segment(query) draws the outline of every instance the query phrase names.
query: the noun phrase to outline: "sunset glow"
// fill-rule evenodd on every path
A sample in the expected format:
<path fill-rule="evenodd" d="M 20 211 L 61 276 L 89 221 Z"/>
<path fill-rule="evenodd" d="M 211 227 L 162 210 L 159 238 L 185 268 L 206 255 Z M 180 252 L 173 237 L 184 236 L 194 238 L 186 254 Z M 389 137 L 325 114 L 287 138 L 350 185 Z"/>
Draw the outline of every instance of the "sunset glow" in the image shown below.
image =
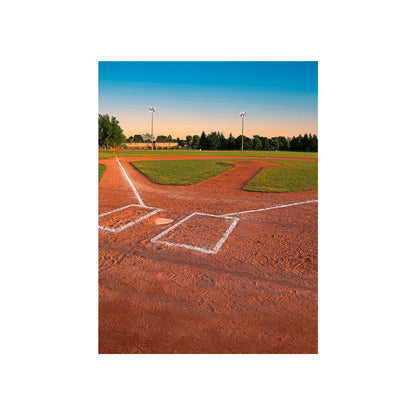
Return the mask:
<path fill-rule="evenodd" d="M 291 136 L 308 133 L 318 134 L 318 62 L 99 62 L 99 113 L 114 115 L 120 122 L 126 136 L 150 132 L 151 114 L 147 108 L 154 105 L 157 109 L 154 116 L 154 135 L 170 135 L 183 139 L 188 135 L 201 134 L 201 132 L 221 131 L 227 136 L 230 132 L 235 136 L 241 135 L 241 119 L 239 115 L 241 111 L 246 111 L 245 134 L 250 137 L 256 135 L 271 137 L 278 136 Z"/>

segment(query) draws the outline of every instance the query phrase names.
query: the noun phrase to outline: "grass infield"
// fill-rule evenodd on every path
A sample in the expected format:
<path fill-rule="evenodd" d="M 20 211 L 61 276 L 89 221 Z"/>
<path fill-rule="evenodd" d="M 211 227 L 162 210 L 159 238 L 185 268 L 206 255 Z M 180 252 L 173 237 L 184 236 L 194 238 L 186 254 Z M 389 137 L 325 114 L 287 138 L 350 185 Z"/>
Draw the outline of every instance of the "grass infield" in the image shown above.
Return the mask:
<path fill-rule="evenodd" d="M 139 161 L 131 162 L 132 165 L 144 174 L 151 180 L 156 183 L 167 185 L 190 185 L 198 183 L 223 173 L 234 167 L 232 161 L 210 160 L 164 160 L 160 161 Z M 274 192 L 278 193 L 314 190 L 318 188 L 318 168 L 317 163 L 290 161 L 278 161 L 282 164 L 275 167 L 265 167 L 252 179 L 245 186 L 243 190 L 261 192 Z"/>
<path fill-rule="evenodd" d="M 106 165 L 102 164 L 99 163 L 99 169 L 98 173 L 99 177 L 99 183 L 103 175 L 105 170 L 106 170 Z"/>
<path fill-rule="evenodd" d="M 190 185 L 198 183 L 223 173 L 235 166 L 224 161 L 212 160 L 157 160 L 155 161 L 135 161 L 130 163 L 155 183 L 167 185 Z"/>
<path fill-rule="evenodd" d="M 99 152 L 99 159 L 101 160 L 114 157 L 137 157 L 160 156 L 231 156 L 237 158 L 243 156 L 252 156 L 261 158 L 264 157 L 283 157 L 316 159 L 318 157 L 318 153 L 308 152 L 298 152 L 276 151 L 214 151 L 183 150 L 182 150 L 142 150 L 140 151 L 136 150 L 120 151 L 116 153 L 113 151 L 107 151 Z"/>
<path fill-rule="evenodd" d="M 252 179 L 247 183 L 243 189 L 248 191 L 265 192 L 274 192 L 278 193 L 289 192 L 296 192 L 314 190 L 318 188 L 318 163 L 291 161 L 278 161 L 283 164 L 275 167 L 265 167 Z"/>

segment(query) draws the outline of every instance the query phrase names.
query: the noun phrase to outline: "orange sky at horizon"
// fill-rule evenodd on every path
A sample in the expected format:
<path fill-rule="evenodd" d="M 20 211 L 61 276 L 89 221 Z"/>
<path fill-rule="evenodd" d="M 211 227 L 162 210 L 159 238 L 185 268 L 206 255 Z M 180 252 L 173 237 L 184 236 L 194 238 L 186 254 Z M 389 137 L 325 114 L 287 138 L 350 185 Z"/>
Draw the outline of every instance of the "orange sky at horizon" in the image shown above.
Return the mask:
<path fill-rule="evenodd" d="M 169 120 L 164 117 L 157 117 L 158 115 L 155 111 L 153 132 L 155 137 L 159 135 L 171 135 L 174 139 L 178 138 L 185 139 L 187 135 L 200 135 L 204 130 L 206 134 L 215 131 L 221 131 L 227 138 L 231 131 L 234 137 L 241 135 L 241 118 L 237 116 L 231 123 L 224 120 L 208 120 L 204 122 L 197 121 L 189 118 Z M 244 135 L 250 137 L 257 135 L 268 137 L 273 137 L 282 136 L 289 137 L 307 134 L 314 134 L 318 135 L 317 121 L 299 118 L 296 123 L 293 121 L 284 121 L 278 122 L 274 120 L 268 120 L 261 123 L 261 128 L 255 127 L 251 122 L 248 114 L 244 124 Z M 129 117 L 115 115 L 119 121 L 126 137 L 133 136 L 137 134 L 151 133 L 151 115 L 149 111 L 149 116 L 147 120 L 142 119 L 140 120 Z M 259 124 L 257 120 L 256 124 Z"/>
<path fill-rule="evenodd" d="M 99 73 L 99 109 L 102 114 L 114 115 L 119 121 L 126 136 L 151 133 L 151 114 L 148 107 L 155 106 L 154 121 L 154 136 L 163 135 L 184 139 L 188 135 L 200 135 L 203 130 L 207 133 L 218 131 L 227 136 L 231 133 L 235 136 L 241 135 L 241 121 L 240 112 L 247 112 L 245 123 L 244 134 L 249 137 L 256 135 L 269 137 L 284 136 L 288 137 L 318 133 L 318 66 L 316 61 L 288 62 L 269 61 L 223 62 L 210 61 L 204 62 L 187 62 L 100 62 Z"/>

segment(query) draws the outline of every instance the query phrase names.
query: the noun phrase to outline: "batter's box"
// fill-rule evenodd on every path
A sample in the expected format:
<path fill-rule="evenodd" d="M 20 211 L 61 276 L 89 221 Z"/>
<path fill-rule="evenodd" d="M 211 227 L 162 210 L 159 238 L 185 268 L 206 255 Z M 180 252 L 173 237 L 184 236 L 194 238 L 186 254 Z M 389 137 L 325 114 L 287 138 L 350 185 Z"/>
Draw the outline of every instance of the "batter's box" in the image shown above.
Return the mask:
<path fill-rule="evenodd" d="M 210 254 L 216 254 L 237 224 L 238 218 L 200 213 L 192 213 L 174 225 L 164 231 L 150 240 L 152 242 L 173 247 L 179 247 L 198 251 Z"/>
<path fill-rule="evenodd" d="M 121 208 L 116 209 L 112 211 L 99 215 L 99 228 L 103 230 L 117 233 L 129 227 L 150 217 L 155 214 L 161 210 L 155 208 L 132 204 Z"/>

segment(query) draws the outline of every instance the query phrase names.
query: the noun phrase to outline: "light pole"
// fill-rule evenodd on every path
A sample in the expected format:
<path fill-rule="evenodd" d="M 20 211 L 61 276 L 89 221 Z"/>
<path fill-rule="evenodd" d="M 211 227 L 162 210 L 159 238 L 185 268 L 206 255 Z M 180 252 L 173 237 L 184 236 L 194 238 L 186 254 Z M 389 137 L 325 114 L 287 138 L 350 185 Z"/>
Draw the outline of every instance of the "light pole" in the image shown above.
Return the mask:
<path fill-rule="evenodd" d="M 153 115 L 156 109 L 155 107 L 151 107 L 150 106 L 149 111 L 151 111 L 152 115 L 151 128 L 151 133 L 152 147 L 152 151 L 154 150 L 154 146 L 153 133 Z"/>
<path fill-rule="evenodd" d="M 244 130 L 244 119 L 247 113 L 245 112 L 240 112 L 240 115 L 242 119 L 242 137 L 241 150 L 243 153 L 243 146 Z"/>

